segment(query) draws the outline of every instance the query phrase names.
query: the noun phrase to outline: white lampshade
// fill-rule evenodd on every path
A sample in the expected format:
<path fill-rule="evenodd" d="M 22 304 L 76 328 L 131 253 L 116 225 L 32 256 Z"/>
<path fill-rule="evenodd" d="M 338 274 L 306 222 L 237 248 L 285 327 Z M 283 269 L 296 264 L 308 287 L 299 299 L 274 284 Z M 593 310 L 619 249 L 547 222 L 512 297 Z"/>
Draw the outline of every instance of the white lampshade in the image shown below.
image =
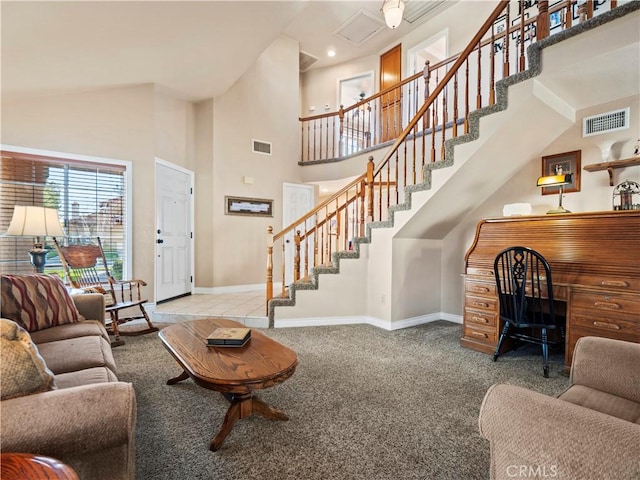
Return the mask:
<path fill-rule="evenodd" d="M 386 0 L 383 5 L 382 9 L 386 24 L 389 28 L 394 29 L 399 26 L 402 21 L 405 5 L 402 0 Z"/>
<path fill-rule="evenodd" d="M 65 234 L 60 223 L 57 210 L 53 208 L 48 208 L 36 206 L 25 206 L 15 205 L 13 215 L 9 227 L 5 235 L 16 236 L 31 236 L 35 237 L 54 236 L 63 237 Z"/>

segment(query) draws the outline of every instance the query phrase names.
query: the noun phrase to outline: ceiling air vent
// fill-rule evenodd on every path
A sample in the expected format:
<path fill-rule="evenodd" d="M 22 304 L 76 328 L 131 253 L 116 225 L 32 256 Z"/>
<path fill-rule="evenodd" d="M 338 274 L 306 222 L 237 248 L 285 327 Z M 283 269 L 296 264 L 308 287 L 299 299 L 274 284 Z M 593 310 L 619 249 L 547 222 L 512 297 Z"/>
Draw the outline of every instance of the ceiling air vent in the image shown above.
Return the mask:
<path fill-rule="evenodd" d="M 310 68 L 314 63 L 318 61 L 318 58 L 312 55 L 302 51 L 299 51 L 299 71 L 303 72 Z"/>
<path fill-rule="evenodd" d="M 344 39 L 353 44 L 358 46 L 362 44 L 367 40 L 386 27 L 382 19 L 367 11 L 363 10 L 359 10 L 339 27 L 334 33 Z"/>
<path fill-rule="evenodd" d="M 253 142 L 253 150 L 252 148 L 253 153 L 258 153 L 262 154 L 271 155 L 272 153 L 272 143 L 256 140 L 255 139 L 251 142 Z"/>
<path fill-rule="evenodd" d="M 405 2 L 405 9 L 403 13 L 403 19 L 411 24 L 417 21 L 427 15 L 433 14 L 438 9 L 445 4 L 445 0 L 418 1 L 414 0 Z"/>
<path fill-rule="evenodd" d="M 630 114 L 630 108 L 628 107 L 623 109 L 583 118 L 583 137 L 612 132 L 629 128 Z"/>

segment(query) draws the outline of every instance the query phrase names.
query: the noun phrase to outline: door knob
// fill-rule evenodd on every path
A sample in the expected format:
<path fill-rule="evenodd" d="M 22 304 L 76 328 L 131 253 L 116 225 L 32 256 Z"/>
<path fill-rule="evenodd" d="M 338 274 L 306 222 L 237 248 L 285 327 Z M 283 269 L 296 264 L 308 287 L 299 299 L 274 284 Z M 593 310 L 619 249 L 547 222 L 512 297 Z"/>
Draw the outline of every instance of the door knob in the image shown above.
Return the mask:
<path fill-rule="evenodd" d="M 157 243 L 160 244 L 164 243 L 164 240 L 163 239 L 159 239 L 158 238 Z"/>

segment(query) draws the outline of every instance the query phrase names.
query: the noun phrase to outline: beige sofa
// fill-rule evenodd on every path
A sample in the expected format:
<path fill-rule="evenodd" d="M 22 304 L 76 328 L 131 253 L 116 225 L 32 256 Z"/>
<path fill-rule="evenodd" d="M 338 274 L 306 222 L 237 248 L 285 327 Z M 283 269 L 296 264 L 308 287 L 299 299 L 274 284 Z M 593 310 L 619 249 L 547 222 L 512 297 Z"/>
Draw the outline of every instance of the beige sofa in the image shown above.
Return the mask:
<path fill-rule="evenodd" d="M 46 365 L 45 374 L 53 372 L 53 389 L 5 399 L 1 403 L 1 452 L 38 453 L 56 458 L 71 466 L 82 480 L 102 480 L 131 479 L 135 478 L 135 442 L 136 404 L 134 391 L 131 384 L 118 381 L 108 335 L 101 321 L 80 319 L 81 321 L 30 332 L 31 339 L 37 346 L 35 357 L 39 355 Z M 104 300 L 101 294 L 85 294 L 71 297 L 81 315 L 86 319 L 104 319 Z M 3 320 L 3 343 L 6 339 L 5 333 L 16 327 L 16 323 Z M 11 374 L 7 374 L 6 364 L 3 369 L 3 389 L 9 390 Z M 18 328 L 18 332 L 29 341 L 24 329 Z"/>
<path fill-rule="evenodd" d="M 640 479 L 640 344 L 596 337 L 584 337 L 579 339 L 575 348 L 571 372 L 571 386 L 556 398 L 513 385 L 494 385 L 488 391 L 480 408 L 479 425 L 481 435 L 490 442 L 492 479 L 534 478 L 619 480 Z"/>

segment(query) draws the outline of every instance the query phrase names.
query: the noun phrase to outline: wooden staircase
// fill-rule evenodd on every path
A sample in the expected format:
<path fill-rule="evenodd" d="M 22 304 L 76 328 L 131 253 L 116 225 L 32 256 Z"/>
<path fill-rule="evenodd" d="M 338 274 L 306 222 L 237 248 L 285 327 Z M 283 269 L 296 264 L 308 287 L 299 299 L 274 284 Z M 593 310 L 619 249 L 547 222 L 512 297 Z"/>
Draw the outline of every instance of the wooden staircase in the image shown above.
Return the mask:
<path fill-rule="evenodd" d="M 529 45 L 526 56 L 520 58 L 515 72 L 498 81 L 491 78 L 489 88 L 477 87 L 479 96 L 485 91 L 493 92 L 489 104 L 465 114 L 463 123 L 447 119 L 447 106 L 460 104 L 456 97 L 459 68 L 466 68 L 465 79 L 469 81 L 469 57 L 486 45 L 494 45 L 498 38 L 492 26 L 509 5 L 501 1 L 498 6 L 376 168 L 371 161 L 368 171 L 314 210 L 281 232 L 267 235 L 268 265 L 267 285 L 269 325 L 297 325 L 301 319 L 317 325 L 339 316 L 341 323 L 366 321 L 388 328 L 428 320 L 425 311 L 441 318 L 438 307 L 441 286 L 435 284 L 416 289 L 403 283 L 401 270 L 417 265 L 427 268 L 432 264 L 436 275 L 440 264 L 438 242 L 477 204 L 489 197 L 512 177 L 533 154 L 537 154 L 575 123 L 574 110 L 536 80 L 543 76 L 542 57 L 552 58 L 557 45 L 588 32 L 599 32 L 599 36 L 617 35 L 613 22 L 638 10 L 638 2 L 625 4 L 599 16 Z M 274 252 L 280 255 L 281 269 L 293 268 L 295 281 L 274 297 Z M 394 242 L 417 242 L 421 257 L 418 261 L 394 252 Z M 295 260 L 289 267 L 284 262 L 285 232 L 294 232 Z M 414 311 L 404 307 L 406 295 L 429 297 Z M 501 139 L 505 136 L 519 140 L 506 152 Z M 522 130 L 522 125 L 541 125 L 545 127 L 534 134 Z M 516 26 L 508 34 L 524 34 L 524 26 Z M 463 124 L 461 133 L 451 132 L 456 124 Z M 479 71 L 482 64 L 481 53 L 477 54 Z M 442 106 L 436 116 L 436 105 Z"/>

